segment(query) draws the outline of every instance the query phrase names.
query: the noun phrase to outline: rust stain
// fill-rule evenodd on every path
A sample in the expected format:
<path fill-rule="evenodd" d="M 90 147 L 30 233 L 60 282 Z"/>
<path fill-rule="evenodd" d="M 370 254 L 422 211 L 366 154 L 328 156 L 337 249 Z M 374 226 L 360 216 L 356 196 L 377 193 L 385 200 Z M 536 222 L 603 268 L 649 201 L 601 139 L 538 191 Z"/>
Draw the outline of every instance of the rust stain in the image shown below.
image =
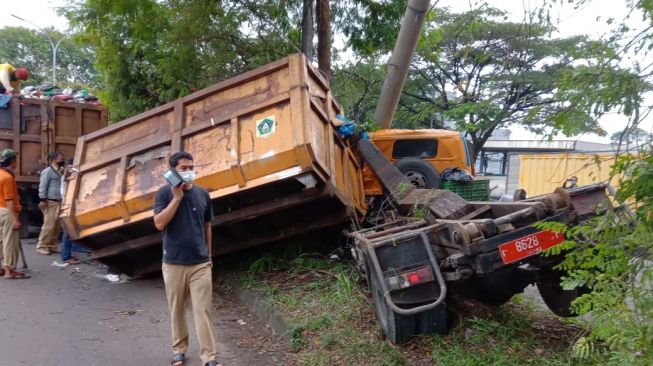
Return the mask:
<path fill-rule="evenodd" d="M 228 169 L 230 155 L 221 153 L 224 151 L 229 151 L 231 143 L 231 124 L 222 124 L 185 139 L 184 144 L 184 150 L 192 154 L 195 160 L 195 166 L 198 177 L 206 176 L 223 170 Z"/>
<path fill-rule="evenodd" d="M 132 168 L 137 164 L 144 164 L 153 159 L 167 158 L 170 154 L 170 146 L 165 146 L 158 149 L 153 150 L 142 154 L 133 156 L 130 160 L 128 165 L 128 169 Z"/>
<path fill-rule="evenodd" d="M 117 174 L 117 168 L 115 164 L 110 166 L 86 173 L 81 177 L 80 188 L 77 200 L 77 214 L 102 208 L 117 202 L 120 196 L 116 182 Z"/>

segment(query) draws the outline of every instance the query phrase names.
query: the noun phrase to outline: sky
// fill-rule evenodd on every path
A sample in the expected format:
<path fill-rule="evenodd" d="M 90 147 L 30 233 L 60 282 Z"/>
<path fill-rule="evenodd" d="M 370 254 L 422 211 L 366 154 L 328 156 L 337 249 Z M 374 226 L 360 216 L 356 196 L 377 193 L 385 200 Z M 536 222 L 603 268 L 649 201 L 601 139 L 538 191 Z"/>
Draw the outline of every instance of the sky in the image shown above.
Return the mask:
<path fill-rule="evenodd" d="M 628 15 L 627 0 L 591 0 L 577 9 L 566 0 L 547 0 L 547 4 L 552 4 L 551 12 L 552 18 L 558 29 L 558 36 L 565 37 L 581 34 L 585 34 L 594 38 L 598 38 L 611 32 L 611 27 L 605 23 L 608 17 L 614 17 L 617 25 Z M 56 7 L 65 5 L 66 0 L 25 0 L 13 1 L 3 0 L 0 15 L 0 27 L 9 26 L 23 26 L 35 29 L 37 27 L 10 16 L 14 14 L 31 22 L 42 28 L 52 26 L 63 32 L 67 29 L 66 19 L 58 16 L 55 12 Z M 448 7 L 453 11 L 465 11 L 472 7 L 476 8 L 482 3 L 505 10 L 509 13 L 509 21 L 523 21 L 524 11 L 536 8 L 542 4 L 544 0 L 438 0 L 437 7 Z M 590 134 L 584 135 L 576 138 L 584 141 L 603 142 L 609 142 L 610 135 L 623 129 L 627 121 L 621 116 L 612 114 L 603 118 L 600 122 L 601 127 L 608 132 L 606 137 Z M 519 127 L 511 127 L 513 139 L 536 139 L 541 138 Z M 631 27 L 638 28 L 645 26 L 638 14 L 634 14 L 627 22 Z M 645 130 L 653 132 L 653 120 L 648 120 L 642 126 Z"/>
<path fill-rule="evenodd" d="M 63 0 L 18 0 L 16 1 L 2 0 L 2 10 L 0 13 L 0 27 L 9 26 L 21 26 L 29 28 L 36 29 L 36 27 L 11 16 L 12 14 L 34 23 L 40 27 L 44 28 L 52 26 L 61 31 L 67 30 L 67 22 L 65 18 L 58 16 L 55 12 L 55 7 L 62 6 L 67 2 Z"/>

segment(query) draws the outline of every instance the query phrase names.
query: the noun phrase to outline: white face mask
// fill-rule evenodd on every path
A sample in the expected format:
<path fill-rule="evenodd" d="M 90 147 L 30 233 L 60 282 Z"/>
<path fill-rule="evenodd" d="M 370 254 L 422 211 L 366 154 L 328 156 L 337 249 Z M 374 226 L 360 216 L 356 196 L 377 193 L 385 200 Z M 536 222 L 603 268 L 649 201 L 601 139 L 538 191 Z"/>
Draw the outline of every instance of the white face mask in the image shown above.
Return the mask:
<path fill-rule="evenodd" d="M 192 183 L 194 180 L 196 176 L 196 172 L 192 170 L 188 171 L 179 172 L 179 173 L 182 179 L 187 183 Z"/>

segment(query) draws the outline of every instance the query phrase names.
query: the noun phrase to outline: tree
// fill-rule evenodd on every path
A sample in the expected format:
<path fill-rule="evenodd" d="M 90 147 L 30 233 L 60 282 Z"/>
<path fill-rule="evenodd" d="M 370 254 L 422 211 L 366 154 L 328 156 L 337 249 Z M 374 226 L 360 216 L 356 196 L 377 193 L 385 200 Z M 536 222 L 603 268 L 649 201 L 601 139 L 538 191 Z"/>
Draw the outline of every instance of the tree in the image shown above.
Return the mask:
<path fill-rule="evenodd" d="M 360 124 L 373 122 L 372 119 L 376 104 L 383 82 L 384 65 L 379 64 L 375 59 L 364 58 L 356 62 L 349 62 L 334 69 L 331 85 L 334 96 L 341 103 L 347 117 L 352 120 Z"/>
<path fill-rule="evenodd" d="M 625 144 L 630 145 L 634 143 L 643 144 L 653 141 L 653 134 L 648 132 L 638 127 L 632 129 L 628 129 L 621 131 L 612 134 L 610 138 L 612 143 L 617 144 Z"/>
<path fill-rule="evenodd" d="M 572 304 L 579 315 L 588 315 L 586 330 L 573 346 L 573 356 L 584 364 L 607 365 L 653 365 L 653 157 L 651 150 L 643 149 L 637 154 L 622 154 L 615 156 L 611 181 L 619 184 L 614 201 L 620 205 L 613 211 L 607 210 L 605 214 L 572 229 L 562 227 L 568 241 L 555 251 L 567 251 L 566 258 L 559 268 L 567 272 L 560 285 L 567 290 L 582 287 L 591 290 Z M 649 55 L 653 45 L 653 3 L 649 0 L 629 1 L 630 17 L 641 16 L 648 23 L 640 29 L 632 29 L 628 18 L 620 24 L 610 17 L 605 25 L 615 28 L 608 32 L 605 40 L 615 51 L 599 55 L 592 71 L 569 75 L 560 82 L 562 92 L 574 90 L 572 102 L 591 107 L 595 118 L 599 118 L 609 108 L 615 108 L 628 121 L 624 130 L 613 135 L 613 140 L 629 141 L 651 136 L 639 127 L 650 117 L 653 107 L 644 102 L 651 97 L 653 79 Z M 609 72 L 615 64 L 628 69 L 628 73 Z M 573 1 L 575 7 L 580 7 L 592 0 Z"/>
<path fill-rule="evenodd" d="M 119 120 L 188 94 L 193 91 L 242 71 L 248 61 L 245 56 L 250 45 L 241 38 L 238 28 L 244 20 L 243 14 L 233 7 L 223 6 L 222 1 L 205 1 L 193 0 L 181 2 L 174 0 L 163 1 L 147 0 L 85 1 L 72 1 L 63 11 L 69 20 L 78 41 L 90 46 L 96 54 L 95 65 L 102 75 L 105 86 L 100 94 L 111 110 L 112 119 Z"/>
<path fill-rule="evenodd" d="M 51 82 L 52 64 L 52 53 L 50 44 L 45 36 L 37 31 L 21 27 L 5 27 L 0 30 L 0 62 L 7 62 L 16 66 L 27 67 L 30 71 L 30 79 L 23 85 L 37 85 L 47 82 Z M 57 54 L 57 81 L 60 86 L 66 86 L 71 85 L 97 88 L 99 84 L 98 73 L 94 68 L 91 61 L 93 58 L 91 50 L 87 47 L 76 43 L 66 38 L 59 47 Z M 62 33 L 50 28 L 45 30 L 54 39 L 58 40 L 64 37 Z"/>
<path fill-rule="evenodd" d="M 302 0 L 290 0 L 282 2 L 268 0 L 262 1 L 178 0 L 71 0 L 63 11 L 70 21 L 78 41 L 90 46 L 96 53 L 96 65 L 106 85 L 100 97 L 110 106 L 112 120 L 120 120 L 180 97 L 211 84 L 296 52 L 300 52 L 301 18 Z"/>
<path fill-rule="evenodd" d="M 331 78 L 331 11 L 329 3 L 329 0 L 318 0 L 317 3 L 317 12 L 316 10 L 318 29 L 318 62 L 319 68 L 324 74 L 329 81 Z"/>
<path fill-rule="evenodd" d="M 598 86 L 636 84 L 637 76 L 615 64 L 598 66 L 596 60 L 604 53 L 615 53 L 606 42 L 594 41 L 581 36 L 559 39 L 549 37 L 554 28 L 544 20 L 532 15 L 528 23 L 507 22 L 505 12 L 494 8 L 483 7 L 460 14 L 454 14 L 442 9 L 434 9 L 427 20 L 395 118 L 395 126 L 411 128 L 432 127 L 452 127 L 465 133 L 472 140 L 474 152 L 477 154 L 495 129 L 518 123 L 536 132 L 550 134 L 561 132 L 571 135 L 589 131 L 603 134 L 595 119 L 595 109 L 618 108 L 622 103 L 621 95 L 614 95 L 602 104 L 594 102 L 596 98 L 585 101 L 578 97 L 580 89 L 574 85 L 585 78 Z M 359 1 L 363 10 L 355 13 L 363 19 L 351 21 L 345 29 L 350 36 L 352 46 L 361 54 L 373 57 L 389 53 L 397 33 L 401 8 L 396 1 L 382 3 Z M 600 67 L 603 80 L 598 80 L 594 77 Z M 634 92 L 625 97 L 632 99 L 637 98 Z"/>

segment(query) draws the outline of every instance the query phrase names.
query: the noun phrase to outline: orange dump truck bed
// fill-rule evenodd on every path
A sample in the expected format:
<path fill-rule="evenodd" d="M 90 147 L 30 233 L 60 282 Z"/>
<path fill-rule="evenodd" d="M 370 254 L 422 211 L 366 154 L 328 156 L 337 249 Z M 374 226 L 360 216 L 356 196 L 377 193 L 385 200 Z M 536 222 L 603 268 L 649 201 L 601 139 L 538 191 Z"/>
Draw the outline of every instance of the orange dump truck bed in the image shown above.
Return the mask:
<path fill-rule="evenodd" d="M 215 217 L 213 221 L 213 254 L 219 255 L 263 244 L 318 229 L 345 224 L 364 215 L 365 206 L 360 167 L 353 153 L 338 137 L 335 127 L 341 108 L 332 98 L 327 82 L 316 73 L 300 53 L 251 71 L 80 138 L 75 151 L 75 160 L 82 174 L 69 184 L 62 210 L 62 221 L 71 237 L 94 250 L 93 257 L 132 276 L 160 269 L 161 251 L 161 233 L 154 228 L 152 206 L 155 193 L 165 182 L 162 175 L 168 168 L 168 157 L 176 151 L 185 150 L 194 156 L 197 175 L 196 184 L 207 189 L 212 199 Z"/>
<path fill-rule="evenodd" d="M 107 111 L 104 106 L 87 103 L 77 103 L 56 101 L 43 99 L 19 98 L 13 97 L 5 108 L 0 108 L 0 149 L 9 148 L 15 150 L 19 153 L 17 164 L 16 175 L 22 205 L 21 218 L 23 225 L 21 229 L 21 237 L 27 237 L 30 233 L 30 229 L 42 225 L 42 214 L 38 207 L 39 198 L 38 193 L 38 186 L 40 173 L 47 165 L 47 156 L 49 152 L 60 151 L 64 153 L 67 158 L 72 157 L 75 150 L 76 142 L 79 136 L 93 132 L 108 125 L 108 118 Z"/>
<path fill-rule="evenodd" d="M 47 153 L 54 151 L 62 151 L 67 157 L 72 157 L 74 152 L 77 138 L 82 135 L 87 134 L 107 126 L 107 112 L 105 107 L 91 104 L 62 102 L 40 99 L 25 99 L 13 98 L 7 108 L 0 110 L 0 149 L 9 148 L 16 150 L 19 154 L 16 180 L 20 183 L 38 183 L 41 170 L 47 166 Z"/>

